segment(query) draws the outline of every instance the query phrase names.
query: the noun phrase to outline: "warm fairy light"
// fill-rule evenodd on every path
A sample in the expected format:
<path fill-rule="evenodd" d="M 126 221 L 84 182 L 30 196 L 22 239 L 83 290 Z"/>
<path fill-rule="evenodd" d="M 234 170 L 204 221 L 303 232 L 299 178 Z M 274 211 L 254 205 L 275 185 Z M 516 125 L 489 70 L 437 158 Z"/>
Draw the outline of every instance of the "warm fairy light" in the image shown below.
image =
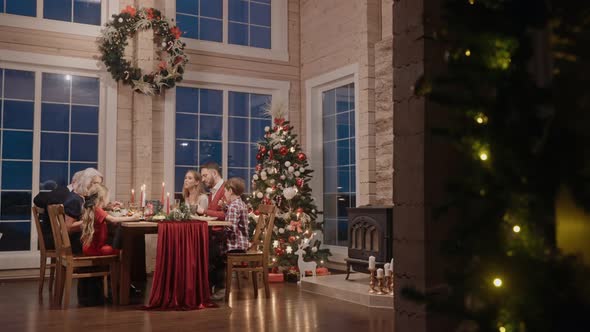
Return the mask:
<path fill-rule="evenodd" d="M 470 5 L 474 5 L 475 1 L 476 0 L 468 0 L 468 1 Z"/>
<path fill-rule="evenodd" d="M 515 233 L 519 233 L 521 229 L 519 225 L 515 225 L 513 228 L 513 230 Z"/>
<path fill-rule="evenodd" d="M 67 81 L 71 81 L 72 80 L 72 76 L 68 74 L 68 75 L 65 76 L 65 78 Z"/>
<path fill-rule="evenodd" d="M 465 56 L 469 57 L 471 54 L 471 52 L 468 48 L 465 52 Z"/>
<path fill-rule="evenodd" d="M 276 258 L 273 257 L 272 260 L 274 262 L 276 262 Z"/>
<path fill-rule="evenodd" d="M 476 114 L 474 118 L 476 122 L 476 123 L 481 124 L 486 124 L 488 121 L 488 119 L 486 115 L 480 112 L 481 113 Z"/>
<path fill-rule="evenodd" d="M 506 332 L 506 328 L 502 326 L 500 328 L 499 326 L 499 331 L 502 332 Z"/>
<path fill-rule="evenodd" d="M 499 278 L 495 278 L 493 281 L 494 286 L 497 287 L 501 287 L 502 285 L 502 280 Z"/>
<path fill-rule="evenodd" d="M 487 153 L 483 152 L 481 152 L 479 156 L 482 161 L 485 161 L 489 158 L 488 157 Z"/>
<path fill-rule="evenodd" d="M 324 264 L 324 261 L 322 260 L 319 262 L 322 264 Z"/>

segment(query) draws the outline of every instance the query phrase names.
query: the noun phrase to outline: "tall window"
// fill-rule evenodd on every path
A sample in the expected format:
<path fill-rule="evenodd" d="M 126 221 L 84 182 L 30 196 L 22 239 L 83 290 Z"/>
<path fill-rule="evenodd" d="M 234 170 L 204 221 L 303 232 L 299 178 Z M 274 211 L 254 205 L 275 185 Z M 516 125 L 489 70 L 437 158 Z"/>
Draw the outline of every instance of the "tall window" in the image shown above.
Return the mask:
<path fill-rule="evenodd" d="M 1 7 L 0 12 L 10 14 L 18 15 L 35 17 L 37 13 L 37 0 L 0 0 Z"/>
<path fill-rule="evenodd" d="M 2 157 L 0 161 L 1 166 L 0 223 L 0 232 L 2 236 L 0 240 L 0 251 L 30 250 L 30 208 L 32 191 L 33 143 L 35 72 L 25 71 L 0 69 L 2 82 L 0 90 L 1 102 L 1 141 Z"/>
<path fill-rule="evenodd" d="M 256 143 L 264 136 L 264 126 L 271 126 L 271 120 L 269 116 L 264 113 L 265 105 L 271 101 L 271 95 L 264 95 L 229 91 L 228 154 L 228 177 L 239 177 L 245 180 L 246 184 L 246 191 L 250 193 L 250 180 L 257 162 L 256 155 L 258 151 Z"/>
<path fill-rule="evenodd" d="M 234 44 L 271 49 L 271 9 L 270 0 L 229 0 L 229 43 Z"/>
<path fill-rule="evenodd" d="M 49 190 L 56 185 L 65 185 L 69 183 L 72 176 L 75 172 L 90 167 L 97 168 L 98 158 L 98 126 L 99 104 L 99 82 L 98 78 L 75 76 L 63 74 L 43 73 L 42 78 L 41 140 L 40 173 L 40 190 Z"/>
<path fill-rule="evenodd" d="M 0 132 L 1 148 L 0 169 L 0 251 L 30 250 L 31 232 L 31 208 L 33 192 L 53 189 L 59 185 L 66 186 L 74 172 L 89 167 L 97 167 L 98 160 L 99 78 L 91 77 L 8 69 L 0 69 Z M 35 133 L 39 133 L 40 152 L 33 151 Z M 35 94 L 35 84 L 37 76 L 41 81 L 41 96 Z M 35 117 L 40 117 L 40 127 L 35 127 Z M 39 178 L 33 178 L 33 174 L 39 174 Z M 36 109 L 40 109 L 40 114 L 36 114 Z"/>
<path fill-rule="evenodd" d="M 0 13 L 4 13 L 24 16 L 37 17 L 38 14 L 42 14 L 44 19 L 50 19 L 62 21 L 94 25 L 101 25 L 101 0 L 0 0 Z M 43 8 L 43 13 L 37 13 L 37 3 L 41 1 Z"/>
<path fill-rule="evenodd" d="M 325 244 L 347 246 L 348 240 L 347 229 L 348 223 L 347 208 L 356 206 L 356 178 L 355 135 L 354 84 L 348 84 L 322 93 L 323 155 L 324 168 L 323 172 L 325 236 Z"/>
<path fill-rule="evenodd" d="M 223 42 L 225 38 L 229 44 L 241 45 L 267 49 L 271 49 L 271 0 L 176 0 L 176 17 L 178 25 L 183 32 L 183 37 L 218 42 Z M 223 7 L 225 1 L 228 7 L 228 17 L 223 17 Z"/>
<path fill-rule="evenodd" d="M 44 0 L 43 9 L 43 18 L 71 22 L 95 25 L 101 25 L 101 0 Z"/>
<path fill-rule="evenodd" d="M 222 150 L 223 110 L 222 106 L 223 92 L 218 90 L 183 87 L 176 87 L 176 132 L 175 155 L 175 190 L 178 194 L 182 189 L 184 176 L 187 170 L 196 168 L 205 162 L 212 161 L 222 164 Z"/>
<path fill-rule="evenodd" d="M 224 178 L 235 177 L 240 177 L 244 179 L 249 190 L 251 176 L 257 163 L 256 156 L 257 151 L 256 143 L 264 137 L 264 126 L 271 126 L 271 119 L 263 112 L 265 105 L 271 101 L 270 95 L 234 91 L 226 91 L 187 87 L 177 87 L 176 94 L 175 193 L 181 193 L 184 176 L 187 170 L 196 169 L 202 164 L 208 161 L 213 161 L 228 166 L 222 170 Z M 224 94 L 228 98 L 227 103 L 223 102 Z M 228 123 L 226 128 L 223 123 Z"/>

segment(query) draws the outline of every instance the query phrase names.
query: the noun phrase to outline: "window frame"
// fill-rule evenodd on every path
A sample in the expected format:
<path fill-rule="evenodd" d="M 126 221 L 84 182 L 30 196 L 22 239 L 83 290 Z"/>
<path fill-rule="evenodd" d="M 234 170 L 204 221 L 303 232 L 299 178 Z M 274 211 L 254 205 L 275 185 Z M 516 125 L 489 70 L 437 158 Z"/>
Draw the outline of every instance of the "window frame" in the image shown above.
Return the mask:
<path fill-rule="evenodd" d="M 222 42 L 216 42 L 186 38 L 181 38 L 186 44 L 187 50 L 191 50 L 213 52 L 233 55 L 282 61 L 289 62 L 288 43 L 288 29 L 289 25 L 288 14 L 288 0 L 271 0 L 271 49 L 267 49 L 241 45 L 229 44 L 228 39 L 229 33 L 228 29 L 229 25 L 229 9 L 228 0 L 222 0 L 222 8 L 223 12 L 222 21 Z M 165 12 L 167 17 L 172 17 L 176 20 L 176 0 L 166 0 L 165 5 Z"/>
<path fill-rule="evenodd" d="M 119 12 L 119 0 L 102 0 L 101 5 L 101 24 L 98 26 L 86 24 L 48 19 L 43 18 L 43 0 L 37 0 L 36 17 L 24 16 L 4 13 L 0 13 L 0 19 L 1 25 L 13 27 L 30 29 L 34 27 L 39 30 L 61 33 L 95 37 L 100 37 L 100 32 L 105 23 L 110 19 L 112 15 Z"/>
<path fill-rule="evenodd" d="M 312 78 L 305 81 L 306 101 L 306 148 L 310 165 L 316 172 L 310 183 L 313 192 L 317 194 L 316 204 L 319 211 L 323 211 L 323 122 L 322 93 L 335 88 L 352 83 L 354 83 L 355 105 L 355 139 L 356 167 L 355 171 L 356 185 L 356 206 L 359 206 L 360 187 L 360 171 L 359 146 L 359 101 L 360 97 L 359 84 L 359 73 L 358 64 L 352 64 Z M 324 244 L 324 234 L 320 233 L 320 238 L 323 248 L 330 249 L 332 255 L 329 259 L 330 262 L 341 264 L 345 263 L 344 259 L 348 257 L 348 247 L 344 246 L 330 245 Z M 318 215 L 318 221 L 323 222 L 323 215 Z"/>
<path fill-rule="evenodd" d="M 282 101 L 289 106 L 289 92 L 291 83 L 288 81 L 282 81 L 230 75 L 191 71 L 185 72 L 183 81 L 179 86 L 185 87 L 222 90 L 222 122 L 222 152 L 222 177 L 227 180 L 228 160 L 227 156 L 229 139 L 227 130 L 229 122 L 229 91 L 260 94 L 271 95 L 273 101 L 276 102 Z M 176 137 L 175 126 L 176 104 L 176 88 L 168 89 L 164 107 L 164 157 L 163 170 L 165 182 L 175 184 L 175 143 Z M 177 188 L 171 188 L 171 192 L 177 192 Z M 251 179 L 243 179 L 247 182 Z"/>
<path fill-rule="evenodd" d="M 99 89 L 98 162 L 98 169 L 104 170 L 105 184 L 113 186 L 116 182 L 116 148 L 117 116 L 116 112 L 117 106 L 117 84 L 108 74 L 101 69 L 96 60 L 88 59 L 5 50 L 0 50 L 0 68 L 30 71 L 35 73 L 34 121 L 33 128 L 33 166 L 31 198 L 35 197 L 40 191 L 39 185 L 41 149 L 41 119 L 42 97 L 42 73 L 53 73 L 77 75 L 100 78 Z M 0 252 L 0 266 L 4 269 L 17 269 L 38 267 L 39 252 L 37 246 L 38 236 L 31 217 L 30 249 L 22 251 L 6 251 Z M 31 207 L 33 203 L 31 199 Z"/>

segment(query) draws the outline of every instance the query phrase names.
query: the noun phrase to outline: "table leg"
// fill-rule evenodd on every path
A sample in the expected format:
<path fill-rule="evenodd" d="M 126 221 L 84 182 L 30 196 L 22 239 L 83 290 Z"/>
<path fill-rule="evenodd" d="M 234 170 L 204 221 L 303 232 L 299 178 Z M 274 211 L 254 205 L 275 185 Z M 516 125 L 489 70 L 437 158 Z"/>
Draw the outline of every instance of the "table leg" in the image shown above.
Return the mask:
<path fill-rule="evenodd" d="M 121 263 L 119 296 L 120 300 L 119 301 L 120 305 L 129 305 L 130 273 L 131 258 L 133 245 L 133 237 L 129 230 L 123 229 L 122 234 L 122 242 Z"/>

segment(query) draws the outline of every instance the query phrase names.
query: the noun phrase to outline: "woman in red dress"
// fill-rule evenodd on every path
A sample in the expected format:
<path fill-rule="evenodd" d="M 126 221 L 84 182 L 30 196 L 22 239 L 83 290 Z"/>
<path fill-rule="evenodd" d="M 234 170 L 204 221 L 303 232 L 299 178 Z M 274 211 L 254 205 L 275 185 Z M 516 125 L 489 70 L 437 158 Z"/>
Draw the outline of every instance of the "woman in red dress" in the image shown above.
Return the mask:
<path fill-rule="evenodd" d="M 110 215 L 102 208 L 108 204 L 108 190 L 103 184 L 95 184 L 90 190 L 88 196 L 85 201 L 82 218 L 82 233 L 81 240 L 83 244 L 83 254 L 90 256 L 96 256 L 118 254 L 119 250 L 114 248 L 107 243 L 108 239 L 108 223 L 116 223 L 130 221 L 138 221 L 141 217 L 138 215 L 117 217 Z"/>

